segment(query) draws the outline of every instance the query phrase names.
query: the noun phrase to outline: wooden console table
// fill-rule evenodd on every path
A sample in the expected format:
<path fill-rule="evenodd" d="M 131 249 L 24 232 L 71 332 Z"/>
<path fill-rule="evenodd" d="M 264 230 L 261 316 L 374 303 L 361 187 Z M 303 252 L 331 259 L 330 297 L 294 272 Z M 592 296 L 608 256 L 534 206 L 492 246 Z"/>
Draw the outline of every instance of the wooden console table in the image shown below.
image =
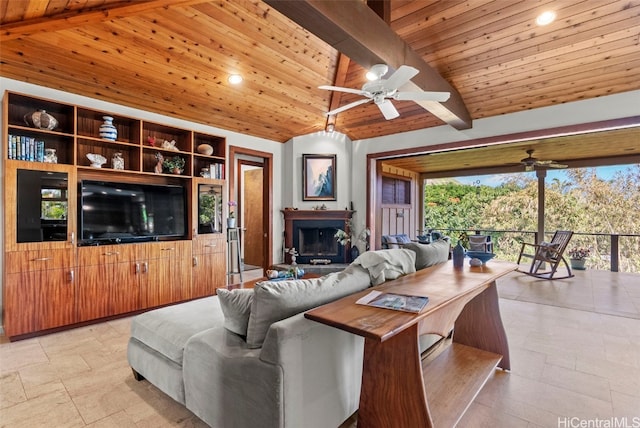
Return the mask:
<path fill-rule="evenodd" d="M 494 261 L 480 267 L 465 266 L 456 271 L 451 261 L 393 280 L 372 289 L 381 291 L 430 297 L 429 304 L 418 314 L 378 308 L 356 304 L 356 300 L 369 293 L 371 288 L 306 312 L 304 317 L 365 337 L 362 383 L 358 419 L 358 428 L 383 427 L 452 427 L 457 423 L 495 368 L 510 369 L 508 343 L 500 315 L 495 280 L 517 268 L 513 263 Z M 433 333 L 445 336 L 454 328 L 453 344 L 433 360 L 425 363 L 421 361 L 418 345 L 418 335 Z"/>

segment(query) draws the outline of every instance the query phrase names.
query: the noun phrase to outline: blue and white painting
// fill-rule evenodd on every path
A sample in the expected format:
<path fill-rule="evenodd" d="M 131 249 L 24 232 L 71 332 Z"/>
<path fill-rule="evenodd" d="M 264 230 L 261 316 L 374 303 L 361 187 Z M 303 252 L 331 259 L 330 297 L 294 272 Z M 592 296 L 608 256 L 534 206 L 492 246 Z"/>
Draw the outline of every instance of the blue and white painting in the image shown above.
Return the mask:
<path fill-rule="evenodd" d="M 303 198 L 306 200 L 335 200 L 335 155 L 325 156 L 304 155 L 304 193 Z"/>

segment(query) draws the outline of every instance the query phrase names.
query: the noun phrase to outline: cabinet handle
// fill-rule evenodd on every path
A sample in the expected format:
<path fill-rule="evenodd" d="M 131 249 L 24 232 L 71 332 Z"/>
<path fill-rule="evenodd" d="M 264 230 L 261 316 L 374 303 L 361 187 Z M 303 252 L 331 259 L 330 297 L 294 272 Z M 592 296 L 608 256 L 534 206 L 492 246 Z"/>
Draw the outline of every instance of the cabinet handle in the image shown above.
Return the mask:
<path fill-rule="evenodd" d="M 193 266 L 197 266 L 198 264 L 198 259 L 195 255 L 193 258 Z"/>
<path fill-rule="evenodd" d="M 145 262 L 143 264 L 143 273 L 147 273 L 148 271 L 148 264 L 149 263 Z"/>
<path fill-rule="evenodd" d="M 119 255 L 119 252 L 115 251 L 116 252 L 106 252 L 102 254 L 105 256 L 115 256 Z"/>
<path fill-rule="evenodd" d="M 215 247 L 218 245 L 214 243 L 215 244 L 206 244 L 205 247 L 212 247 L 210 248 Z"/>
<path fill-rule="evenodd" d="M 32 261 L 45 261 L 52 260 L 52 258 L 50 257 L 44 257 L 40 258 L 36 258 L 30 260 Z"/>
<path fill-rule="evenodd" d="M 135 273 L 138 274 L 140 273 L 140 265 L 137 261 L 135 264 Z"/>
<path fill-rule="evenodd" d="M 70 235 L 70 240 L 72 245 L 75 245 L 75 232 L 71 232 Z"/>
<path fill-rule="evenodd" d="M 75 278 L 75 275 L 74 270 L 70 270 L 69 275 L 69 281 L 73 283 Z"/>
<path fill-rule="evenodd" d="M 167 248 L 162 248 L 161 251 L 174 251 L 175 249 L 175 247 L 171 247 Z"/>

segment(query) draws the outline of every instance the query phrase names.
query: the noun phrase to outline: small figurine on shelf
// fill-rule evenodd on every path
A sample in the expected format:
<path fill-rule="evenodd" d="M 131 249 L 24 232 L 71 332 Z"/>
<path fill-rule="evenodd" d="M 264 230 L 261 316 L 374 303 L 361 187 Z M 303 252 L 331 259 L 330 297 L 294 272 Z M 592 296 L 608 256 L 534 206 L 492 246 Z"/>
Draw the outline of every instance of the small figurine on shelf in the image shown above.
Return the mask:
<path fill-rule="evenodd" d="M 112 160 L 112 168 L 118 170 L 124 170 L 124 166 L 125 162 L 121 152 L 117 152 L 113 155 Z"/>
<path fill-rule="evenodd" d="M 170 140 L 165 140 L 162 144 L 161 148 L 167 150 L 175 151 L 179 151 L 179 150 L 176 145 L 176 141 L 174 140 L 168 141 Z"/>
<path fill-rule="evenodd" d="M 159 173 L 158 174 L 163 172 L 163 165 L 164 159 L 163 155 L 159 152 L 155 153 L 156 163 L 154 170 L 155 173 Z"/>
<path fill-rule="evenodd" d="M 156 145 L 156 138 L 152 136 L 148 136 L 147 141 L 150 146 L 155 147 Z"/>

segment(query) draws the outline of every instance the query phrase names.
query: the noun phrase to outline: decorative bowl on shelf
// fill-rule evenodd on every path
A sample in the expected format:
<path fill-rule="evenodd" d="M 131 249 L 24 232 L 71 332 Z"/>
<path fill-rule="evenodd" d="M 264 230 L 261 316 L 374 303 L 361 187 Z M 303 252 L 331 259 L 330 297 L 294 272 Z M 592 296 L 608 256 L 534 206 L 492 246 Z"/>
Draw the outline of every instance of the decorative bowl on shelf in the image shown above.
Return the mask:
<path fill-rule="evenodd" d="M 487 263 L 487 261 L 488 261 L 495 257 L 495 254 L 493 253 L 478 251 L 467 251 L 466 254 L 471 260 L 475 259 L 479 259 L 483 265 Z"/>
<path fill-rule="evenodd" d="M 213 153 L 213 148 L 211 145 L 207 144 L 201 144 L 197 146 L 197 150 L 199 154 L 208 155 L 212 155 Z"/>
<path fill-rule="evenodd" d="M 102 165 L 106 163 L 106 158 L 99 154 L 89 153 L 85 156 L 91 161 L 91 166 L 95 168 L 102 168 Z"/>
<path fill-rule="evenodd" d="M 24 116 L 25 123 L 30 126 L 40 129 L 49 130 L 55 129 L 58 125 L 58 120 L 44 110 L 39 110 L 28 114 Z"/>

